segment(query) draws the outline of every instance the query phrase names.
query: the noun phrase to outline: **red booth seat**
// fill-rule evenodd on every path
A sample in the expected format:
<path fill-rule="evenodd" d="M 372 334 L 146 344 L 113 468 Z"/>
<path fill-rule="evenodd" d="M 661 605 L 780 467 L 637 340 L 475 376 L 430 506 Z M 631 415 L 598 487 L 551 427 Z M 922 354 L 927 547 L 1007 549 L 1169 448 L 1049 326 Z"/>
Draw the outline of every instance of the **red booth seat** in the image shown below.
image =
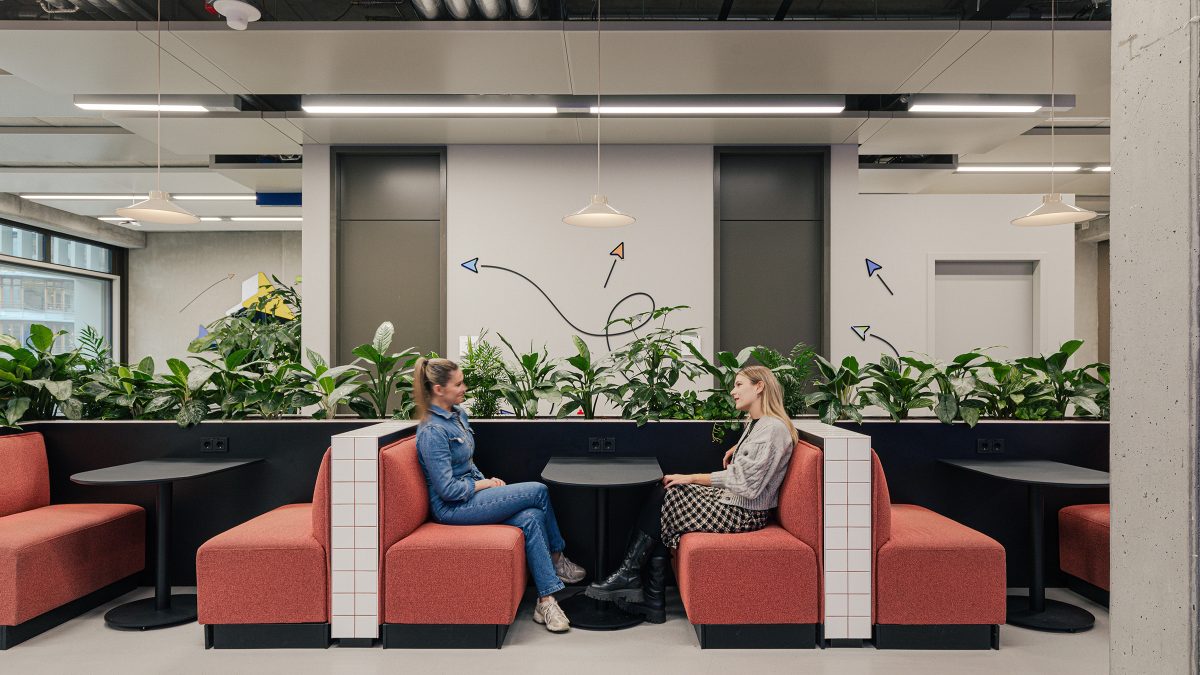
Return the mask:
<path fill-rule="evenodd" d="M 321 463 L 311 504 L 294 504 L 282 506 L 215 536 L 198 549 L 196 561 L 198 620 L 205 627 L 206 647 L 326 647 L 329 643 L 328 539 L 329 535 L 329 470 L 330 454 L 327 450 Z"/>
<path fill-rule="evenodd" d="M 875 603 L 876 647 L 881 648 L 998 648 L 998 626 L 1005 622 L 1006 600 L 1006 574 L 1005 551 L 999 543 L 983 534 L 920 506 L 891 503 L 887 482 L 877 456 L 873 453 L 873 530 L 875 553 Z"/>
<path fill-rule="evenodd" d="M 509 625 L 515 618 L 526 584 L 524 538 L 520 528 L 504 525 L 457 526 L 429 522 L 428 488 L 417 457 L 415 437 L 406 438 L 380 450 L 381 593 L 384 647 L 467 647 L 500 648 Z"/>
<path fill-rule="evenodd" d="M 133 576 L 145 567 L 145 512 L 141 507 L 123 504 L 49 504 L 49 476 L 44 440 L 39 432 L 0 436 L 0 569 L 0 650 L 40 633 L 135 587 Z"/>
<path fill-rule="evenodd" d="M 815 627 L 821 620 L 820 574 L 822 481 L 822 452 L 803 440 L 796 445 L 779 494 L 778 521 L 759 531 L 739 534 L 689 533 L 682 536 L 675 558 L 676 577 L 687 616 L 696 629 L 702 648 L 739 647 L 815 647 Z"/>
<path fill-rule="evenodd" d="M 1083 504 L 1065 507 L 1059 511 L 1059 558 L 1062 571 L 1104 592 L 1100 594 L 1091 589 L 1072 587 L 1107 606 L 1107 593 L 1110 587 L 1109 564 L 1110 508 L 1109 504 Z"/>

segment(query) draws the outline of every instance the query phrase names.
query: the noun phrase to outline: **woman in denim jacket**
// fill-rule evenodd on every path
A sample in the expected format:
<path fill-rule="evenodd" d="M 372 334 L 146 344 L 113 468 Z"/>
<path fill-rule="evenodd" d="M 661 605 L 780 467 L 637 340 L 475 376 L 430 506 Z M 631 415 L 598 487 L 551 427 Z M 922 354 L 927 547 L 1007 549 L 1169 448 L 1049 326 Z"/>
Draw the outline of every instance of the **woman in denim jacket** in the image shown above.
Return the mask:
<path fill-rule="evenodd" d="M 523 530 L 527 560 L 539 597 L 534 610 L 533 620 L 555 633 L 569 630 L 569 622 L 553 595 L 568 583 L 576 583 L 585 577 L 584 569 L 567 559 L 563 552 L 565 547 L 545 485 L 533 481 L 509 485 L 499 478 L 486 478 L 472 462 L 475 445 L 473 432 L 461 407 L 466 391 L 462 370 L 452 360 L 419 358 L 415 364 L 413 393 L 420 422 L 416 436 L 418 455 L 427 483 L 432 515 L 437 522 L 454 525 L 509 524 Z"/>

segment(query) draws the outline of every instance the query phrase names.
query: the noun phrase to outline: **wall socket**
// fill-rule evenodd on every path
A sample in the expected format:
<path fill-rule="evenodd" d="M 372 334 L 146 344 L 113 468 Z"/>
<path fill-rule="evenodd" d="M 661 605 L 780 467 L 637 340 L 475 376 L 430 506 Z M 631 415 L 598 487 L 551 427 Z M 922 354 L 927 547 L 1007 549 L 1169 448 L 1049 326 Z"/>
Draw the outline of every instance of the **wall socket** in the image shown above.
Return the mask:
<path fill-rule="evenodd" d="M 588 451 L 592 453 L 615 453 L 615 437 L 589 437 L 589 442 Z"/>
<path fill-rule="evenodd" d="M 208 453 L 220 453 L 227 452 L 229 447 L 228 437 L 202 437 L 201 442 L 201 452 Z"/>
<path fill-rule="evenodd" d="M 1004 439 L 997 439 L 977 438 L 977 454 L 1005 454 L 1005 443 Z"/>

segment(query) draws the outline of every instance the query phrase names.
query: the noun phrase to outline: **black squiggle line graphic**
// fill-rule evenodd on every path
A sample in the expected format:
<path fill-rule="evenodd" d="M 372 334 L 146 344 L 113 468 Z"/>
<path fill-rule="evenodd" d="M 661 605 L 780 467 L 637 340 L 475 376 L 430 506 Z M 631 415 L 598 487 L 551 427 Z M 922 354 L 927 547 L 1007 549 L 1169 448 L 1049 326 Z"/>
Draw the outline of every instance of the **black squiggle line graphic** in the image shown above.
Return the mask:
<path fill-rule="evenodd" d="M 898 359 L 900 358 L 900 354 L 894 345 L 885 339 L 876 335 L 872 333 L 868 336 L 883 342 L 892 349 Z"/>
<path fill-rule="evenodd" d="M 515 275 L 525 280 L 542 294 L 562 319 L 571 327 L 578 332 L 593 337 L 603 337 L 606 341 L 606 345 L 611 352 L 611 337 L 630 334 L 648 324 L 653 319 L 653 313 L 656 308 L 656 300 L 646 292 L 638 292 L 632 293 L 620 299 L 610 310 L 604 333 L 593 332 L 582 329 L 567 318 L 550 297 L 538 284 L 524 274 L 508 268 L 492 265 L 481 264 L 477 267 L 502 270 Z M 644 320 L 637 324 L 619 332 L 611 332 L 607 329 L 617 309 L 628 300 L 641 295 L 651 302 L 651 310 L 647 312 Z"/>

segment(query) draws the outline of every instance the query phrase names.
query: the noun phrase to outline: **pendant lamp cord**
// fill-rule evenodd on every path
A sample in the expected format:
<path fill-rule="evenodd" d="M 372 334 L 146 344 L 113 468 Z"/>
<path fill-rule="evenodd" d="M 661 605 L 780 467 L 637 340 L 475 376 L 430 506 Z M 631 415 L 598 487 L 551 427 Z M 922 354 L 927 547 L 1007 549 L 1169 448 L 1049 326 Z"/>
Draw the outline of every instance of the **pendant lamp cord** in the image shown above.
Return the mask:
<path fill-rule="evenodd" d="M 156 30 L 156 52 L 157 56 L 156 67 L 156 146 L 157 151 L 156 172 L 156 191 L 161 191 L 161 74 L 161 0 L 157 1 Z"/>
<path fill-rule="evenodd" d="M 600 44 L 601 22 L 601 7 L 600 0 L 597 0 L 597 104 L 596 108 L 597 118 L 596 179 L 596 190 L 595 194 L 600 194 L 600 182 L 601 122 L 600 118 L 601 114 L 601 48 Z"/>
<path fill-rule="evenodd" d="M 1051 194 L 1055 194 L 1056 177 L 1055 128 L 1056 103 L 1055 96 L 1055 34 L 1056 8 L 1057 0 L 1051 0 L 1051 94 L 1050 129 L 1051 159 Z"/>

